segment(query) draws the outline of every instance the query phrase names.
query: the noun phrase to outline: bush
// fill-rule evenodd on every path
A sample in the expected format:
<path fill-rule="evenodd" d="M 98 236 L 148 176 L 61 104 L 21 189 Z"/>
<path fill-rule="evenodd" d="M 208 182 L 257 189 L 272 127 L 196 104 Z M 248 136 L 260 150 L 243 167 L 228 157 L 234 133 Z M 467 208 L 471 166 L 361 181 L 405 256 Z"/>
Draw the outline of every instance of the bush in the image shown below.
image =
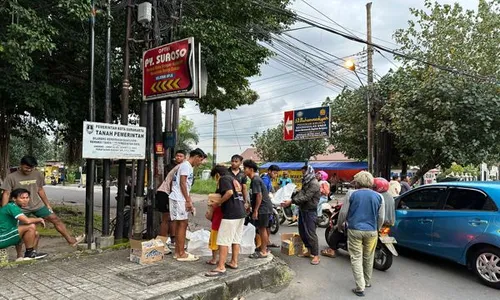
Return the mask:
<path fill-rule="evenodd" d="M 213 179 L 204 180 L 200 179 L 196 179 L 191 189 L 191 193 L 196 194 L 207 194 L 214 193 L 216 189 L 216 181 Z"/>

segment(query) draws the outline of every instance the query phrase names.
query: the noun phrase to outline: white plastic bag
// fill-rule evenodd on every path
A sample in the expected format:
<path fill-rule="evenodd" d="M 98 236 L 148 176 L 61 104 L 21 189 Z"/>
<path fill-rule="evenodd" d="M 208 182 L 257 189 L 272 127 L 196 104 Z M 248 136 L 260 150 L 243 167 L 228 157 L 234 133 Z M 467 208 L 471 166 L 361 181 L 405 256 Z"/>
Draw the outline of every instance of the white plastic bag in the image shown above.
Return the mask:
<path fill-rule="evenodd" d="M 192 254 L 199 256 L 211 256 L 212 254 L 211 250 L 208 248 L 210 236 L 210 232 L 206 230 L 202 229 L 203 230 L 198 230 L 192 233 L 188 234 L 189 238 L 188 246 L 187 251 Z"/>
<path fill-rule="evenodd" d="M 291 183 L 281 188 L 275 193 L 273 198 L 272 199 L 273 204 L 278 205 L 279 205 L 283 202 L 289 200 L 291 200 L 292 195 L 296 188 L 296 184 Z"/>
<path fill-rule="evenodd" d="M 249 255 L 255 252 L 255 235 L 256 231 L 254 226 L 250 223 L 246 226 L 244 226 L 242 240 L 242 242 L 240 246 L 240 254 Z M 231 252 L 231 248 L 230 246 L 230 250 Z"/>

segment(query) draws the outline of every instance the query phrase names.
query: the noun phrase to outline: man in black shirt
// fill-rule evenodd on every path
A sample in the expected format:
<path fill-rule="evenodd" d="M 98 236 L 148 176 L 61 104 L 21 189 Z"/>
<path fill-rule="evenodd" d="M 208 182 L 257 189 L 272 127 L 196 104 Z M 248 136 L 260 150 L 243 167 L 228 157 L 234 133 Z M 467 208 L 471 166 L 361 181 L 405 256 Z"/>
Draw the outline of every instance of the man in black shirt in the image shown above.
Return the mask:
<path fill-rule="evenodd" d="M 264 183 L 258 174 L 258 168 L 256 163 L 251 160 L 246 160 L 243 162 L 245 175 L 247 175 L 251 180 L 251 187 L 250 185 L 251 193 L 252 217 L 254 224 L 257 228 L 261 241 L 260 251 L 257 251 L 249 257 L 252 258 L 266 258 L 269 253 L 267 246 L 269 243 L 269 235 L 267 229 L 272 211 L 272 203 L 269 197 L 269 193 Z"/>
<path fill-rule="evenodd" d="M 230 175 L 238 181 L 242 187 L 242 194 L 245 201 L 246 204 L 248 200 L 247 197 L 247 178 L 245 174 L 241 169 L 240 167 L 242 163 L 243 159 L 243 157 L 237 154 L 232 156 L 231 161 L 231 166 L 229 169 L 229 175 Z"/>
<path fill-rule="evenodd" d="M 205 274 L 208 277 L 216 277 L 226 274 L 226 267 L 233 269 L 238 269 L 238 257 L 243 233 L 243 229 L 246 212 L 245 214 L 244 200 L 242 194 L 242 187 L 238 181 L 230 175 L 226 167 L 218 165 L 212 170 L 211 175 L 217 179 L 217 188 L 216 192 L 221 195 L 221 208 L 223 217 L 217 235 L 217 244 L 219 247 L 219 260 L 216 268 Z M 232 255 L 230 263 L 226 263 L 226 260 L 230 245 L 232 248 Z"/>

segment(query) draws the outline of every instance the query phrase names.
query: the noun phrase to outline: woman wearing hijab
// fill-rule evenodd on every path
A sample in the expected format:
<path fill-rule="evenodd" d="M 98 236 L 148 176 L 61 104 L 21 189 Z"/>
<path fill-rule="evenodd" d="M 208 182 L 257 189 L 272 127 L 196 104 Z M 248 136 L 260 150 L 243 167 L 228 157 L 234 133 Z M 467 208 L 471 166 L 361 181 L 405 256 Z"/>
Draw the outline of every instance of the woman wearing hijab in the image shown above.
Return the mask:
<path fill-rule="evenodd" d="M 299 192 L 292 196 L 292 200 L 286 201 L 282 204 L 285 207 L 289 206 L 293 203 L 299 206 L 299 233 L 304 244 L 307 249 L 307 251 L 300 256 L 312 258 L 311 264 L 318 265 L 320 261 L 319 254 L 318 238 L 316 233 L 317 219 L 317 206 L 321 196 L 320 189 L 320 185 L 317 179 L 316 180 L 314 169 L 309 165 L 302 168 L 303 175 L 302 186 L 301 190 Z"/>

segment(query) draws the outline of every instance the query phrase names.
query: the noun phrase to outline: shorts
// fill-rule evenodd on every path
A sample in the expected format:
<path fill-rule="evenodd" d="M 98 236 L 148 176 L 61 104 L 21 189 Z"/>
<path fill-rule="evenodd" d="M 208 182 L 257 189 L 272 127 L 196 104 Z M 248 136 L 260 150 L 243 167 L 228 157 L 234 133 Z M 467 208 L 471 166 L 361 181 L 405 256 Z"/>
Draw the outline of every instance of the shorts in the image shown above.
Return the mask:
<path fill-rule="evenodd" d="M 258 219 L 256 220 L 251 220 L 253 221 L 253 225 L 257 228 L 260 228 L 265 227 L 265 228 L 269 227 L 271 214 L 260 214 L 259 212 L 258 217 Z"/>
<path fill-rule="evenodd" d="M 156 208 L 157 208 L 159 212 L 166 213 L 167 213 L 170 211 L 169 206 L 169 196 L 168 194 L 164 192 L 158 191 L 156 194 Z"/>
<path fill-rule="evenodd" d="M 8 230 L 5 232 L 0 232 L 0 249 L 4 249 L 13 246 L 17 245 L 21 243 L 21 239 L 19 233 L 19 231 L 17 227 L 15 227 Z"/>
<path fill-rule="evenodd" d="M 34 215 L 39 218 L 45 218 L 53 214 L 46 206 L 44 206 L 40 208 L 41 209 L 31 211 L 29 210 L 23 210 L 23 211 L 26 215 L 30 214 Z"/>
<path fill-rule="evenodd" d="M 188 220 L 188 213 L 185 206 L 187 202 L 183 201 L 178 201 L 171 199 L 169 202 L 170 217 L 172 221 L 175 221 Z"/>
<path fill-rule="evenodd" d="M 218 251 L 219 248 L 217 244 L 218 232 L 217 230 L 211 230 L 210 234 L 209 245 L 209 249 L 213 251 Z"/>
<path fill-rule="evenodd" d="M 217 245 L 222 246 L 230 246 L 234 244 L 241 244 L 243 233 L 243 228 L 245 220 L 244 217 L 240 219 L 222 219 L 221 224 L 218 231 L 217 241 Z"/>

